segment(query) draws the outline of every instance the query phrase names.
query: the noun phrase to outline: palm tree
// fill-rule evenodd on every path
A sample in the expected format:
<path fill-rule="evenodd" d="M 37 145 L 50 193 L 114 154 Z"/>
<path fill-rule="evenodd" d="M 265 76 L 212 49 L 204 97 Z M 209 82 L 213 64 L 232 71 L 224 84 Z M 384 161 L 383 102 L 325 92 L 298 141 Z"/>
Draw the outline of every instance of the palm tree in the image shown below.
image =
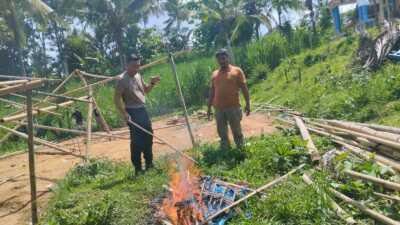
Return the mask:
<path fill-rule="evenodd" d="M 237 40 L 242 33 L 243 29 L 247 28 L 256 24 L 256 28 L 258 30 L 257 23 L 266 25 L 270 29 L 272 29 L 273 18 L 272 15 L 271 10 L 247 10 L 245 9 L 257 8 L 261 5 L 262 1 L 232 0 L 227 0 L 223 1 L 215 0 L 210 0 L 206 1 L 197 1 L 199 17 L 203 23 L 212 23 L 216 33 L 215 42 L 224 43 L 231 49 L 231 42 Z"/>
<path fill-rule="evenodd" d="M 302 7 L 301 2 L 298 0 L 271 0 L 272 7 L 277 11 L 278 15 L 278 23 L 281 28 L 282 24 L 282 17 L 284 13 L 288 13 L 290 9 L 291 10 L 300 10 Z"/>
<path fill-rule="evenodd" d="M 147 21 L 149 14 L 156 12 L 160 8 L 158 0 L 91 0 L 86 2 L 89 9 L 87 13 L 88 22 L 95 26 L 95 31 L 101 32 L 106 31 L 105 38 L 109 38 L 113 40 L 115 44 L 114 52 L 119 58 L 121 69 L 125 67 L 125 62 L 123 41 L 126 35 L 127 30 L 141 21 Z"/>
<path fill-rule="evenodd" d="M 13 35 L 17 52 L 18 63 L 20 67 L 20 71 L 21 75 L 26 75 L 23 57 L 23 50 L 26 44 L 26 37 L 25 32 L 23 26 L 24 18 L 28 17 L 32 18 L 36 16 L 40 17 L 42 21 L 49 19 L 53 11 L 47 4 L 40 0 L 32 0 L 28 1 L 24 0 L 0 0 L 0 6 L 1 10 L 0 13 L 0 17 L 4 20 L 7 25 L 8 29 L 10 29 Z"/>
<path fill-rule="evenodd" d="M 174 30 L 180 31 L 182 22 L 188 19 L 190 15 L 190 11 L 183 2 L 182 0 L 167 0 L 163 5 L 164 10 L 168 13 L 168 18 L 165 22 L 166 26 L 164 29 L 168 35 L 171 31 L 174 25 L 176 25 Z"/>

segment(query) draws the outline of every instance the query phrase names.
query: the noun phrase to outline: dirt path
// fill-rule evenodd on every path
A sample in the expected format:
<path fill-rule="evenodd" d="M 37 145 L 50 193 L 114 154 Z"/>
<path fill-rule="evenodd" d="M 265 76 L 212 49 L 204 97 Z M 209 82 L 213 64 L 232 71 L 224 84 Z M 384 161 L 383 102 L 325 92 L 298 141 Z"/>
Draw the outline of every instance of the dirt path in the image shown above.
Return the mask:
<path fill-rule="evenodd" d="M 29 224 L 30 202 L 30 194 L 27 157 L 27 154 L 20 154 L 0 160 L 0 225 L 22 225 Z M 51 195 L 49 188 L 53 187 L 58 180 L 63 178 L 70 169 L 75 165 L 82 161 L 74 156 L 37 155 L 36 159 L 37 185 L 38 194 L 40 197 L 38 201 L 40 213 L 43 211 Z M 129 148 L 129 140 L 121 140 L 109 141 L 105 139 L 95 141 L 91 146 L 90 156 L 95 157 L 103 157 L 118 161 L 127 161 L 130 159 Z M 254 114 L 243 119 L 243 129 L 246 137 L 257 135 L 264 133 L 272 133 L 274 130 L 272 122 L 266 115 L 258 114 Z M 190 139 L 187 133 L 186 127 L 181 126 L 179 127 L 172 127 L 165 129 L 155 130 L 155 133 L 176 147 L 183 150 L 191 147 Z M 210 122 L 194 119 L 192 126 L 197 140 L 201 143 L 218 141 L 217 135 L 214 122 Z M 159 144 L 155 144 L 154 149 L 155 157 L 165 155 L 173 152 L 167 146 Z M 167 123 L 171 118 L 154 122 L 153 126 L 155 129 L 167 126 Z M 66 144 L 73 144 L 72 146 L 77 147 L 77 139 L 66 142 Z M 16 177 L 14 180 L 1 184 L 4 179 Z M 80 147 L 84 152 L 84 146 L 81 142 Z"/>

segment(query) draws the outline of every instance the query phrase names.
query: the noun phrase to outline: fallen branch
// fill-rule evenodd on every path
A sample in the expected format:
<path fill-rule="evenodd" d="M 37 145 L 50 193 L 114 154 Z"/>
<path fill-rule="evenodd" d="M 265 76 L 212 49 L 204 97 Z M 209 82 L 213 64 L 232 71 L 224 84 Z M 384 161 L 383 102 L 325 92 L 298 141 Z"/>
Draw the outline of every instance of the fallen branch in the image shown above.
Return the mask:
<path fill-rule="evenodd" d="M 209 217 L 204 221 L 200 224 L 206 224 L 213 219 L 217 217 L 223 213 L 234 207 L 238 205 L 244 201 L 257 194 L 265 190 L 274 186 L 279 183 L 280 183 L 288 178 L 288 177 L 296 172 L 305 166 L 305 164 L 303 164 L 298 167 L 292 170 L 286 174 L 276 179 L 275 179 L 267 184 L 253 191 L 247 195 L 222 209 L 217 212 L 211 216 Z"/>
<path fill-rule="evenodd" d="M 373 193 L 373 194 L 380 197 L 395 201 L 399 203 L 400 203 L 400 197 L 388 195 L 376 192 Z"/>

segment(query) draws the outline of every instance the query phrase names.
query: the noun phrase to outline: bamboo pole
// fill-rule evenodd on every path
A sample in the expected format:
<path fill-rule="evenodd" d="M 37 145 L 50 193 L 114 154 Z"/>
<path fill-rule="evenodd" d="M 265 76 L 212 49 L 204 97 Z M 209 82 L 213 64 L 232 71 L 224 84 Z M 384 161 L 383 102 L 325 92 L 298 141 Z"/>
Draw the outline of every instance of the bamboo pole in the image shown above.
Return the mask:
<path fill-rule="evenodd" d="M 169 58 L 171 66 L 173 72 L 177 90 L 180 97 L 181 103 L 184 110 L 185 119 L 189 135 L 192 143 L 192 147 L 195 147 L 196 145 L 195 139 L 192 131 L 189 119 L 189 117 L 185 101 L 182 90 L 180 84 L 176 67 L 173 56 L 170 52 L 169 57 Z"/>
<path fill-rule="evenodd" d="M 342 209 L 333 199 L 328 196 L 327 198 L 329 202 L 330 206 L 335 212 L 339 218 L 340 218 L 346 222 L 346 224 L 357 224 L 357 223 L 352 216 Z M 310 177 L 306 174 L 303 174 L 302 178 L 305 183 L 311 186 L 315 184 L 314 183 Z"/>
<path fill-rule="evenodd" d="M 396 221 L 371 209 L 370 209 L 361 203 L 352 199 L 349 197 L 331 188 L 330 187 L 330 192 L 338 198 L 347 203 L 348 204 L 350 204 L 377 221 L 389 225 L 400 225 L 400 221 Z"/>
<path fill-rule="evenodd" d="M 27 116 L 28 125 L 27 127 L 28 134 L 27 136 L 28 144 L 28 148 L 29 170 L 30 184 L 31 202 L 31 208 L 32 224 L 34 225 L 38 224 L 38 214 L 36 198 L 37 198 L 37 194 L 35 166 L 34 143 L 33 119 L 32 106 L 32 92 L 33 91 L 29 90 L 26 92 L 27 98 L 26 102 Z"/>
<path fill-rule="evenodd" d="M 207 223 L 221 214 L 238 205 L 244 201 L 257 194 L 280 183 L 288 178 L 288 177 L 296 172 L 305 166 L 305 164 L 303 164 L 298 167 L 292 170 L 286 174 L 280 177 L 253 191 L 247 195 L 222 209 L 217 212 L 209 217 L 204 221 L 200 224 L 207 224 Z"/>
<path fill-rule="evenodd" d="M 67 102 L 60 103 L 55 106 L 51 106 L 43 108 L 38 109 L 34 109 L 33 114 L 34 115 L 38 114 L 41 111 L 46 112 L 44 111 L 49 111 L 58 109 L 59 108 L 63 108 L 73 104 L 75 102 L 73 101 L 65 101 Z M 1 117 L 0 122 L 9 122 L 22 119 L 26 117 L 26 113 L 23 113 L 12 116 L 2 118 Z M 80 98 L 83 99 L 87 98 L 87 96 L 86 96 L 82 97 Z"/>
<path fill-rule="evenodd" d="M 87 125 L 87 131 L 86 129 L 87 135 L 86 140 L 85 157 L 85 161 L 88 162 L 89 156 L 90 147 L 92 135 L 92 124 L 93 106 L 93 100 L 92 102 L 93 97 L 93 92 L 91 87 L 89 87 L 88 92 L 89 97 L 91 101 L 89 104 L 88 102 L 88 106 Z"/>
<path fill-rule="evenodd" d="M 318 150 L 315 146 L 308 131 L 306 126 L 303 121 L 299 117 L 295 116 L 294 117 L 296 124 L 299 129 L 301 133 L 302 138 L 307 142 L 307 148 L 313 162 L 314 161 L 318 161 L 322 158 L 321 157 L 319 153 Z"/>
<path fill-rule="evenodd" d="M 32 125 L 36 128 L 42 129 L 55 131 L 64 132 L 75 134 L 83 135 L 87 135 L 87 133 L 86 131 L 71 129 L 61 128 L 48 126 L 36 124 Z M 125 140 L 130 138 L 122 136 L 121 135 L 113 134 L 94 133 L 92 133 L 92 136 L 95 136 L 113 138 L 123 139 Z M 19 125 L 26 125 L 26 123 L 19 123 Z"/>
<path fill-rule="evenodd" d="M 84 75 L 83 76 L 95 78 L 102 79 L 107 79 L 111 77 L 109 76 L 101 75 L 88 73 L 88 72 L 77 70 L 77 73 Z"/>
<path fill-rule="evenodd" d="M 398 150 L 400 150 L 400 143 L 399 143 L 385 139 L 362 133 L 349 130 L 332 126 L 319 123 L 312 122 L 310 121 L 309 123 L 317 126 L 322 127 L 329 130 L 333 130 L 345 132 L 355 136 L 366 138 L 375 142 L 389 146 L 394 148 Z"/>
<path fill-rule="evenodd" d="M 0 86 L 6 86 L 18 84 L 25 83 L 29 82 L 29 80 L 13 80 L 11 81 L 2 81 L 0 82 Z"/>
<path fill-rule="evenodd" d="M 374 136 L 384 139 L 391 140 L 389 141 L 399 142 L 400 138 L 400 136 L 395 134 L 385 132 L 377 131 L 373 129 L 366 127 L 361 126 L 347 122 L 348 123 L 344 122 L 335 120 L 329 120 L 328 123 L 341 128 L 350 130 L 358 132 L 363 133 Z"/>
<path fill-rule="evenodd" d="M 18 175 L 4 179 L 5 180 L 0 181 L 0 185 L 2 185 L 10 181 L 12 181 L 16 179 L 17 178 L 24 176 L 26 174 L 20 174 Z"/>
<path fill-rule="evenodd" d="M 400 197 L 388 195 L 382 193 L 374 192 L 373 194 L 380 197 L 385 198 L 390 200 L 395 201 L 399 203 L 400 203 Z"/>
<path fill-rule="evenodd" d="M 358 123 L 359 125 L 364 126 L 377 130 L 381 131 L 386 132 L 397 134 L 400 134 L 400 128 L 387 126 L 374 124 L 360 123 Z"/>
<path fill-rule="evenodd" d="M 61 152 L 69 153 L 74 156 L 77 157 L 82 158 L 82 156 L 71 153 L 69 150 L 59 146 L 55 144 L 38 138 L 34 138 L 33 141 L 38 144 L 51 148 L 57 150 Z M 24 133 L 20 132 L 4 126 L 0 124 L 0 128 L 5 130 L 11 132 L 17 136 L 26 139 L 28 139 L 28 135 Z"/>
<path fill-rule="evenodd" d="M 17 108 L 18 109 L 24 108 L 26 106 L 22 104 L 17 102 L 2 98 L 0 98 L 0 102 L 1 101 L 10 105 Z"/>
<path fill-rule="evenodd" d="M 89 100 L 85 99 L 78 98 L 67 96 L 61 95 L 50 93 L 38 91 L 33 91 L 34 93 L 47 96 L 59 98 L 63 98 L 63 99 L 76 101 L 83 102 L 87 103 L 90 102 Z M 45 102 L 44 100 L 43 102 Z"/>
<path fill-rule="evenodd" d="M 10 86 L 5 88 L 1 88 L 0 91 L 0 96 L 6 95 L 15 92 L 26 91 L 37 87 L 41 85 L 44 82 L 41 80 L 33 80 L 35 81 L 30 81 L 26 83 L 21 84 L 13 86 Z"/>
<path fill-rule="evenodd" d="M 354 178 L 360 179 L 366 181 L 372 182 L 379 185 L 384 187 L 388 189 L 391 189 L 396 191 L 400 191 L 400 184 L 398 183 L 393 182 L 389 181 L 379 178 L 371 176 L 354 171 L 350 170 L 345 170 L 344 173 Z"/>
<path fill-rule="evenodd" d="M 33 80 L 37 80 L 39 79 L 43 81 L 60 81 L 60 79 L 55 79 L 43 78 L 35 77 L 19 76 L 2 75 L 0 75 L 0 78 L 6 79 L 17 80 L 22 80 L 20 79 L 32 81 Z"/>
<path fill-rule="evenodd" d="M 14 134 L 10 132 L 8 132 L 8 133 L 4 135 L 0 141 L 0 145 L 4 144 L 4 142 L 5 142 Z M 13 128 L 11 129 L 16 130 L 20 127 L 20 126 L 21 125 L 17 125 Z"/>

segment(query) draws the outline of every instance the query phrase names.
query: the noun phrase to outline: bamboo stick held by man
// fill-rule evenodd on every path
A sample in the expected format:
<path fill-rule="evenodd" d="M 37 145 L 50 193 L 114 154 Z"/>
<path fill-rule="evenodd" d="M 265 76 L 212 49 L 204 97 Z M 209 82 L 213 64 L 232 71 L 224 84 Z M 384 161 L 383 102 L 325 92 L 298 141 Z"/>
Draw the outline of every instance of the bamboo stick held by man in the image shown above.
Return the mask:
<path fill-rule="evenodd" d="M 221 148 L 224 149 L 230 148 L 230 143 L 228 135 L 228 123 L 232 131 L 235 143 L 238 148 L 242 148 L 244 143 L 244 139 L 241 126 L 242 115 L 242 111 L 239 97 L 239 93 L 242 92 L 245 100 L 245 106 L 244 110 L 247 116 L 250 114 L 250 98 L 245 76 L 241 68 L 231 65 L 228 52 L 226 49 L 221 49 L 216 54 L 216 58 L 220 68 L 212 73 L 211 84 L 208 106 L 208 118 L 211 119 L 212 106 L 214 107 L 218 133 L 220 140 Z"/>
<path fill-rule="evenodd" d="M 143 171 L 142 166 L 142 153 L 144 155 L 146 170 L 153 167 L 153 155 L 152 150 L 153 140 L 153 136 L 134 126 L 132 122 L 139 125 L 143 128 L 151 133 L 153 133 L 151 121 L 145 106 L 145 95 L 149 93 L 160 81 L 160 77 L 158 76 L 151 78 L 150 84 L 146 84 L 139 72 L 140 68 L 140 58 L 135 55 L 130 55 L 127 59 L 128 64 L 125 72 L 121 74 L 116 84 L 114 100 L 117 108 L 130 128 L 130 133 L 131 141 L 130 145 L 131 155 L 131 160 L 135 169 L 135 174 L 139 174 Z"/>

